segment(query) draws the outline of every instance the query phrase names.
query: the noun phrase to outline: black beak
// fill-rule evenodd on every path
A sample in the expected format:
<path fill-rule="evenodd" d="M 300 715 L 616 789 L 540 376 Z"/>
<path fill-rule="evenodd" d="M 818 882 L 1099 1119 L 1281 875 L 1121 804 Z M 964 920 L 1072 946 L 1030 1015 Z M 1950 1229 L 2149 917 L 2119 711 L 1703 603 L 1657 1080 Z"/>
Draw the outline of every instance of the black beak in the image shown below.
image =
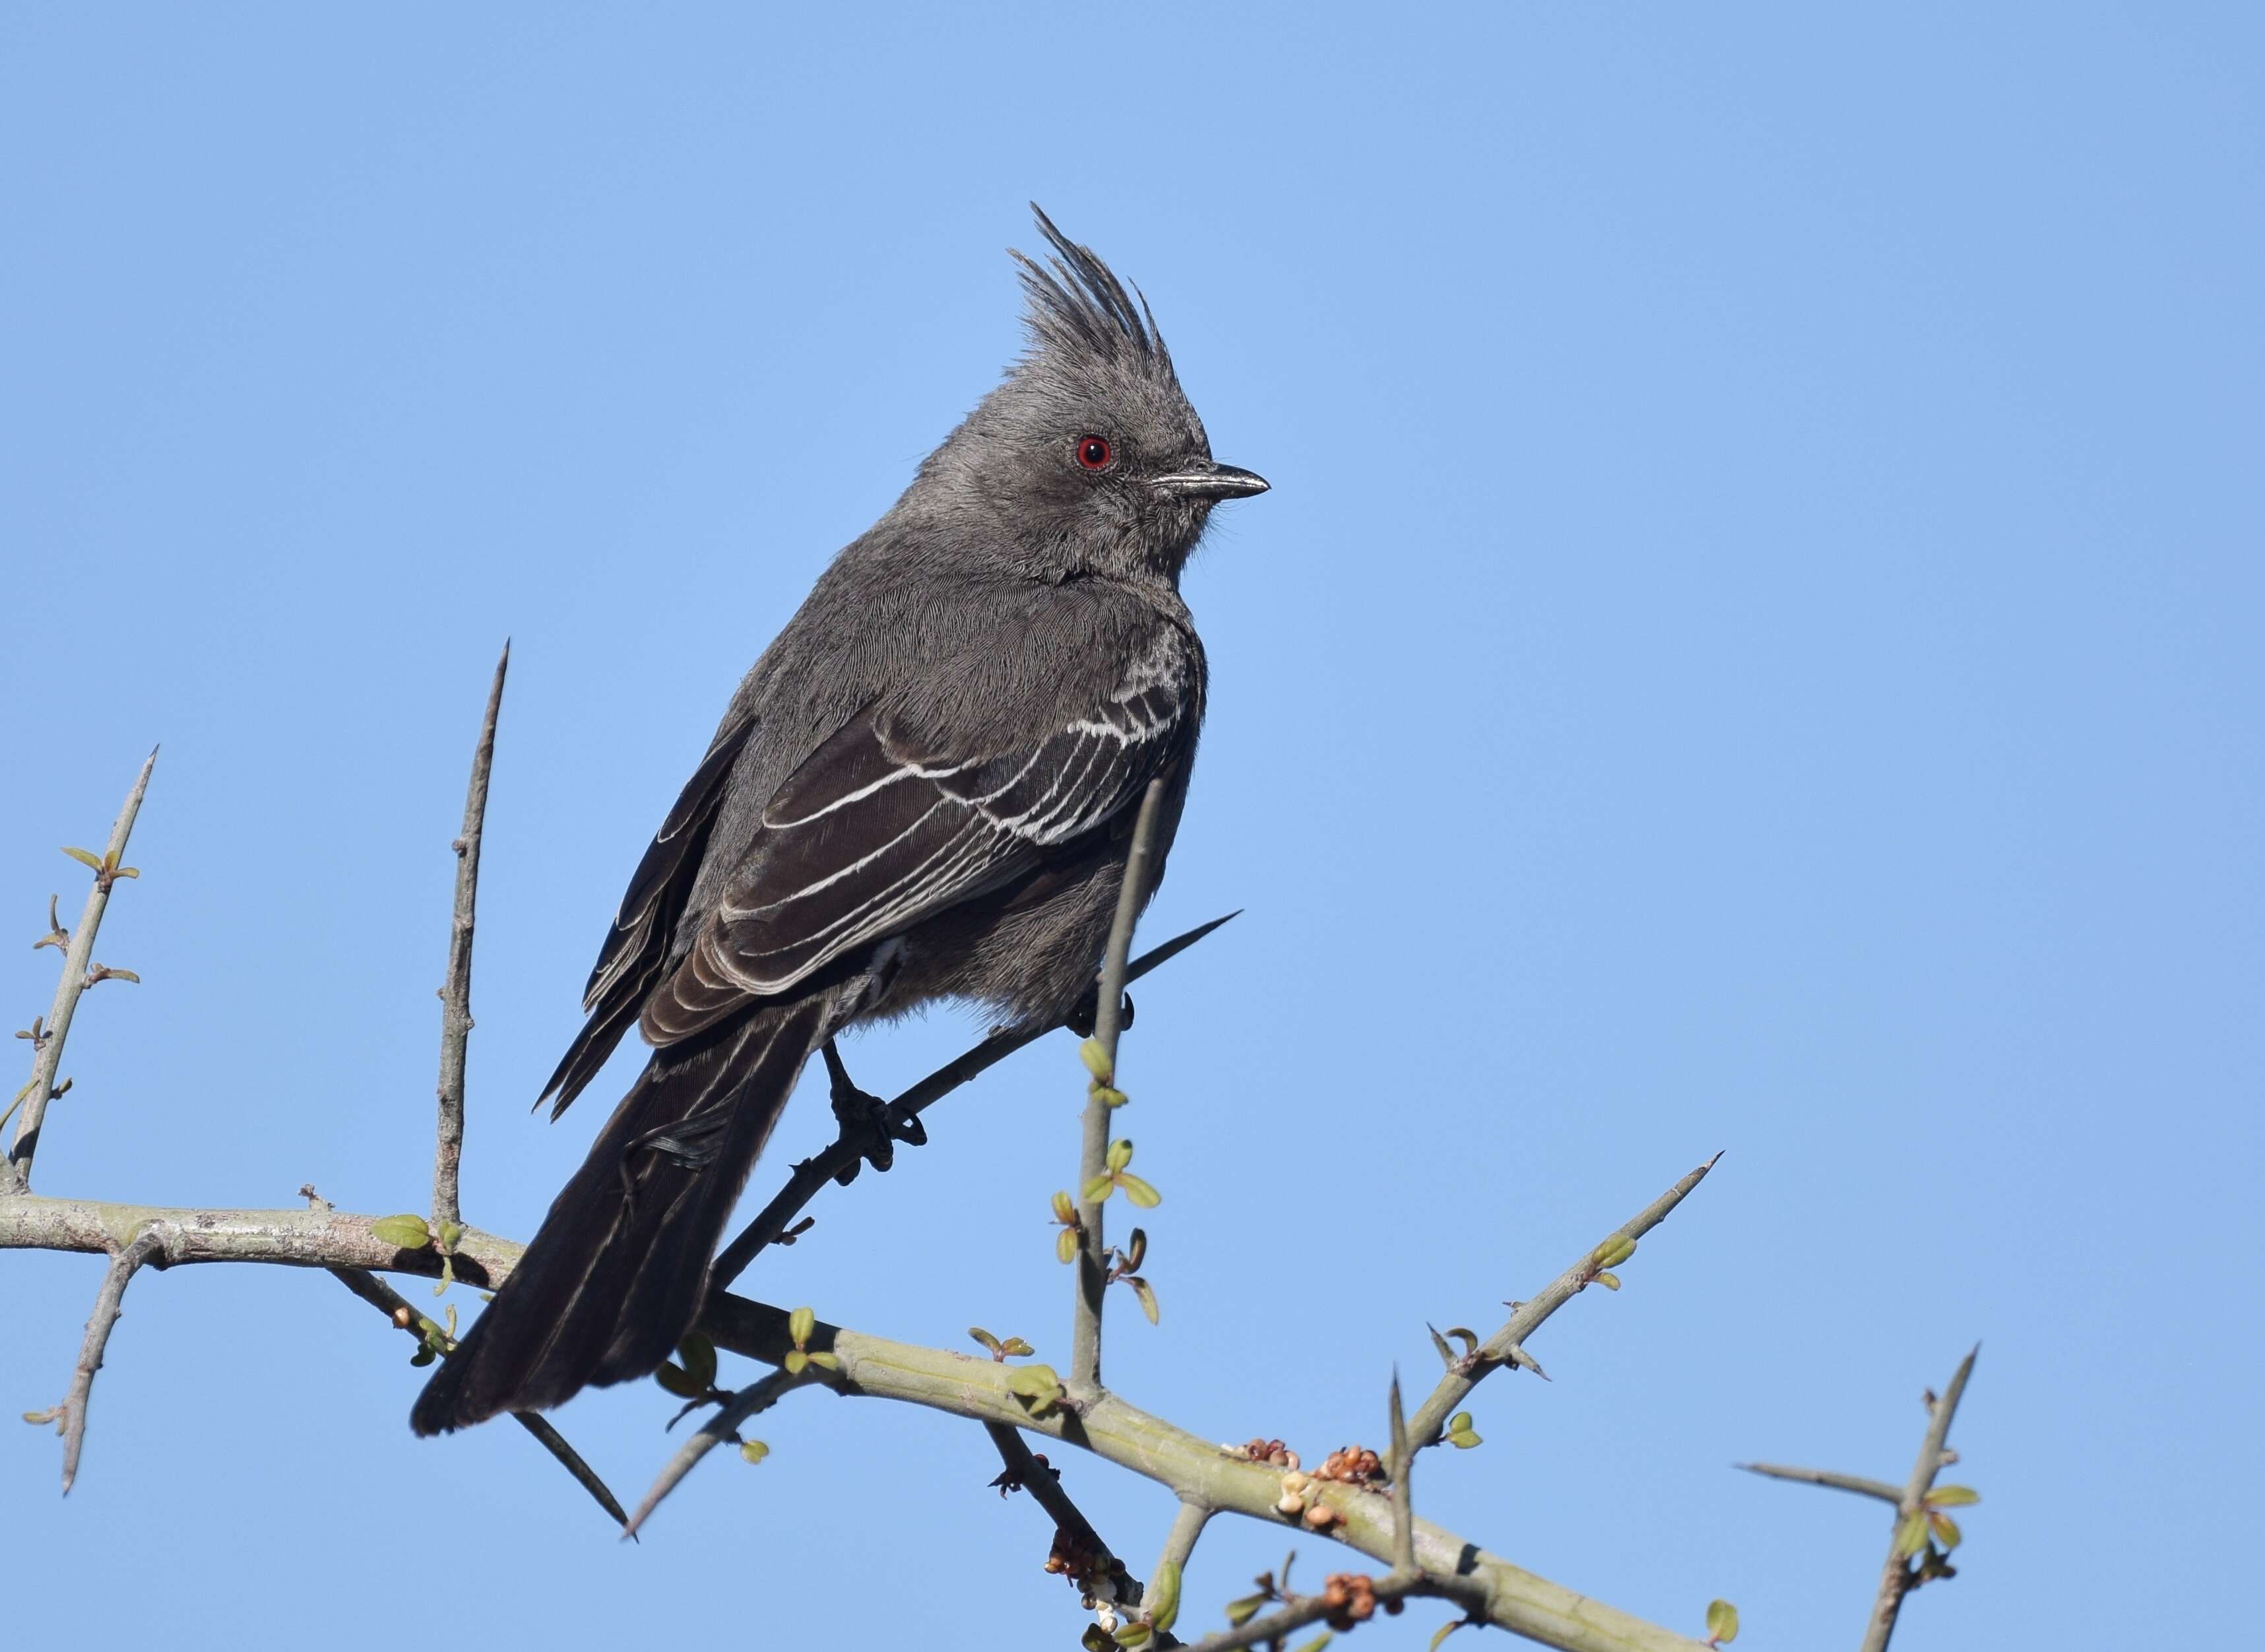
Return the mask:
<path fill-rule="evenodd" d="M 1254 472 L 1230 465 L 1208 463 L 1202 466 L 1152 478 L 1152 484 L 1162 491 L 1183 499 L 1215 501 L 1256 496 L 1270 490 L 1270 484 Z"/>

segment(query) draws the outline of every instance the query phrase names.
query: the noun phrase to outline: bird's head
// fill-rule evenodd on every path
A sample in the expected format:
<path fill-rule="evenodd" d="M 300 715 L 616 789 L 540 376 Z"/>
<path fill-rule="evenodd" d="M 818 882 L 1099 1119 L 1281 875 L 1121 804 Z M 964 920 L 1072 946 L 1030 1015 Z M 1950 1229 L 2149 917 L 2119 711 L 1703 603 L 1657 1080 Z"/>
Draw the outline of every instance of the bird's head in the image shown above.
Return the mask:
<path fill-rule="evenodd" d="M 992 517 L 1058 578 L 1095 573 L 1176 578 L 1218 501 L 1264 493 L 1270 484 L 1254 473 L 1214 462 L 1203 424 L 1188 401 L 1147 304 L 1089 251 L 1071 242 L 1034 206 L 1038 226 L 1053 251 L 1043 263 L 1016 252 L 1028 302 L 1029 349 L 923 469 L 923 477 Z"/>

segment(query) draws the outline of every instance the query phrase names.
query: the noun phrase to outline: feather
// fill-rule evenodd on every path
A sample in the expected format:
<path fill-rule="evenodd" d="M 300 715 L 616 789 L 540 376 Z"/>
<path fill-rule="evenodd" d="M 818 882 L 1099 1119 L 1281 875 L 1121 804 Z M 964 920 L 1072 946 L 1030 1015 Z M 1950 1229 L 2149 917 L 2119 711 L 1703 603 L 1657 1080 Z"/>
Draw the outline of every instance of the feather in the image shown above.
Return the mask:
<path fill-rule="evenodd" d="M 698 1314 L 709 1261 L 754 1161 L 812 1051 L 824 1037 L 831 995 L 820 991 L 788 1006 L 754 1009 L 696 1044 L 657 1053 L 603 1129 L 586 1161 L 561 1192 L 514 1270 L 417 1401 L 411 1422 L 421 1436 L 462 1428 L 506 1410 L 541 1409 L 562 1402 L 586 1385 L 618 1383 L 650 1373 L 667 1357 Z"/>

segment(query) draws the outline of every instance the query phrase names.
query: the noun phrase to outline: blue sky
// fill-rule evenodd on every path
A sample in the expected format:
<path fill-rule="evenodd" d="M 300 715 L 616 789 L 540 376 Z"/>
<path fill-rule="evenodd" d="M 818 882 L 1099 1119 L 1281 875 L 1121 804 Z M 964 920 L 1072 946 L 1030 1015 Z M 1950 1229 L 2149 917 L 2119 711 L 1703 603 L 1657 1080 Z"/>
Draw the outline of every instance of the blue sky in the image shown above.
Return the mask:
<path fill-rule="evenodd" d="M 0 524 L 7 587 L 0 909 L 28 943 L 153 742 L 164 751 L 99 956 L 144 978 L 88 1001 L 39 1166 L 44 1190 L 173 1204 L 422 1207 L 452 835 L 486 674 L 514 639 L 484 882 L 465 1204 L 483 1226 L 528 1233 L 593 1125 L 530 1117 L 616 894 L 745 666 L 1019 345 L 1010 265 L 1032 197 L 1147 290 L 1220 453 L 1276 484 L 1224 517 L 1186 581 L 1216 668 L 1202 764 L 1150 936 L 1238 906 L 1246 915 L 1145 988 L 1125 1054 L 1163 1320 L 1111 1337 L 1115 1386 L 1207 1437 L 1373 1440 L 1388 1372 L 1431 1367 L 1423 1321 L 1484 1325 L 1708 1153 L 1721 1168 L 1624 1271 L 1536 1340 L 1554 1382 L 1496 1378 L 1473 1406 L 1486 1442 L 1422 1478 L 1427 1512 L 1533 1569 L 1686 1631 L 1726 1595 L 1760 1648 L 1853 1642 L 1886 1535 L 1870 1505 L 1731 1473 L 1756 1456 L 1901 1477 L 1923 1426 L 1917 1396 L 1982 1339 L 1956 1476 L 1981 1488 L 1956 1580 L 1910 1606 L 1912 1647 L 2201 1642 L 2225 1630 L 2254 1554 L 2264 791 L 2261 773 L 2261 25 L 2243 7 L 1465 7 L 1399 15 L 1322 4 L 1284 8 L 678 10 L 30 9 L 0 18 Z M 394 1647 L 414 1619 L 485 1644 L 621 1645 L 652 1620 L 698 1638 L 1068 1646 L 1079 1627 L 1036 1510 L 984 1490 L 995 1465 L 972 1424 L 805 1394 L 763 1423 L 770 1460 L 704 1469 L 629 1549 L 515 1430 L 412 1441 L 404 1343 L 322 1275 L 209 1268 L 142 1279 L 111 1350 L 79 1489 L 58 1504 L 50 1436 L 0 1431 L 0 1525 L 20 1637 Z M 1082 1076 L 1065 1036 L 952 1099 L 898 1171 L 827 1197 L 809 1242 L 761 1259 L 747 1287 L 864 1329 L 950 1345 L 974 1322 L 1064 1352 L 1068 1302 L 1045 1208 L 1073 1171 Z M 6 1255 L 0 1392 L 12 1412 L 59 1398 L 99 1270 L 90 1258 Z M 626 1495 L 663 1460 L 667 1398 L 645 1385 L 579 1400 L 559 1421 Z M 1070 1486 L 1116 1544 L 1145 1561 L 1169 1517 L 1164 1492 L 1079 1462 Z M 1278 1533 L 1220 1525 L 1188 1577 L 1191 1624 L 1280 1558 Z M 860 1079 L 894 1088 L 976 1030 L 946 1015 L 854 1046 Z M 11 1028 L 45 1008 L 54 954 L 0 951 Z M 828 1132 L 807 1094 L 783 1126 L 757 1190 Z M 1360 1637 L 1417 1646 L 1436 1609 Z"/>

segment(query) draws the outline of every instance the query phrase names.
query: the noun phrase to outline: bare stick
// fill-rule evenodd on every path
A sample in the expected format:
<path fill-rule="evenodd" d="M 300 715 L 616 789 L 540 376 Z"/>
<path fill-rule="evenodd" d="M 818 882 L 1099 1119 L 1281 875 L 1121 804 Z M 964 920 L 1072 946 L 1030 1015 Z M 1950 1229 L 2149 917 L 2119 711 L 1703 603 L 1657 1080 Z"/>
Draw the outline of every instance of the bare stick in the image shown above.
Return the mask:
<path fill-rule="evenodd" d="M 1624 1240 L 1631 1250 L 1635 1241 L 1658 1225 L 1706 1175 L 1719 1160 L 1720 1153 L 1679 1180 L 1675 1185 L 1588 1253 L 1533 1299 L 1518 1305 L 1508 1321 L 1482 1345 L 1454 1362 L 1408 1425 L 1411 1437 L 1420 1446 L 1436 1442 L 1449 1415 L 1488 1373 L 1504 1365 L 1523 1365 L 1540 1374 L 1540 1365 L 1523 1350 L 1523 1340 L 1613 1263 L 1607 1261 Z"/>
<path fill-rule="evenodd" d="M 78 1001 L 90 982 L 92 949 L 113 883 L 118 877 L 139 876 L 133 869 L 121 866 L 122 856 L 149 784 L 157 753 L 154 748 L 143 765 L 115 822 L 76 930 L 70 934 L 56 993 L 43 1031 L 34 1041 L 34 1060 L 30 1081 L 19 1095 L 23 1109 L 8 1160 L 0 1163 L 0 1193 L 26 1191 L 47 1107 L 57 1092 L 54 1085 Z"/>
<path fill-rule="evenodd" d="M 1859 1476 L 1815 1469 L 1761 1463 L 1743 1463 L 1732 1466 L 1755 1474 L 1840 1489 L 1881 1500 L 1899 1505 L 1904 1495 L 1903 1489 L 1887 1482 Z"/>
<path fill-rule="evenodd" d="M 521 1411 L 510 1414 L 576 1481 L 618 1525 L 626 1526 L 627 1517 L 618 1502 L 603 1481 L 554 1426 L 535 1413 Z M 424 1343 L 441 1334 L 439 1327 L 374 1274 L 362 1268 L 336 1267 L 329 1269 L 352 1292 L 377 1309 L 413 1338 Z"/>
<path fill-rule="evenodd" d="M 163 1234 L 155 1226 L 141 1230 L 127 1246 L 112 1258 L 88 1321 L 71 1387 L 62 1410 L 64 1444 L 61 1489 L 67 1496 L 75 1481 L 86 1430 L 88 1408 L 95 1375 L 102 1366 L 107 1341 L 121 1313 L 124 1293 L 134 1273 L 164 1248 Z"/>
<path fill-rule="evenodd" d="M 460 1164 L 463 1140 L 467 1040 L 472 1027 L 470 995 L 481 843 L 499 709 L 508 667 L 510 648 L 507 639 L 496 667 L 471 768 L 462 833 L 453 844 L 458 861 L 453 906 L 448 972 L 441 991 L 441 1031 L 432 1223 L 436 1232 L 462 1225 L 459 1192 Z"/>
<path fill-rule="evenodd" d="M 1070 1373 L 1067 1386 L 1074 1397 L 1083 1402 L 1100 1392 L 1102 1317 L 1108 1276 L 1103 1234 L 1103 1201 L 1089 1190 L 1106 1172 L 1112 1110 L 1101 1091 L 1114 1083 L 1122 1001 L 1132 932 L 1148 894 L 1149 866 L 1166 779 L 1161 775 L 1148 782 L 1139 809 L 1098 986 L 1094 1037 L 1105 1055 L 1109 1075 L 1094 1084 L 1082 1117 L 1078 1201 L 1080 1234 Z"/>
<path fill-rule="evenodd" d="M 1978 1345 L 1963 1359 L 1946 1391 L 1931 1404 L 1930 1424 L 1899 1502 L 1896 1530 L 1861 1652 L 1887 1652 L 1904 1599 L 1926 1576 L 1919 1560 L 1904 1558 L 1900 1539 L 1904 1523 L 1919 1516 L 1943 1465 L 1948 1430 L 1978 1353 Z"/>
<path fill-rule="evenodd" d="M 739 1276 L 758 1254 L 777 1241 L 801 1211 L 839 1172 L 858 1161 L 861 1150 L 844 1135 L 797 1168 L 783 1188 L 719 1255 L 710 1272 L 710 1288 L 718 1292 Z M 908 1088 L 890 1103 L 892 1110 L 917 1115 L 1001 1061 L 1045 1036 L 1052 1028 L 996 1032 Z M 1198 926 L 1147 952 L 1127 967 L 1125 977 L 1126 986 L 1176 957 L 1240 913 L 1229 913 Z"/>
<path fill-rule="evenodd" d="M 736 1437 L 739 1424 L 768 1408 L 789 1390 L 804 1385 L 808 1378 L 776 1370 L 735 1394 L 721 1410 L 688 1440 L 664 1468 L 623 1528 L 623 1536 L 633 1538 L 657 1507 L 716 1445 Z"/>

